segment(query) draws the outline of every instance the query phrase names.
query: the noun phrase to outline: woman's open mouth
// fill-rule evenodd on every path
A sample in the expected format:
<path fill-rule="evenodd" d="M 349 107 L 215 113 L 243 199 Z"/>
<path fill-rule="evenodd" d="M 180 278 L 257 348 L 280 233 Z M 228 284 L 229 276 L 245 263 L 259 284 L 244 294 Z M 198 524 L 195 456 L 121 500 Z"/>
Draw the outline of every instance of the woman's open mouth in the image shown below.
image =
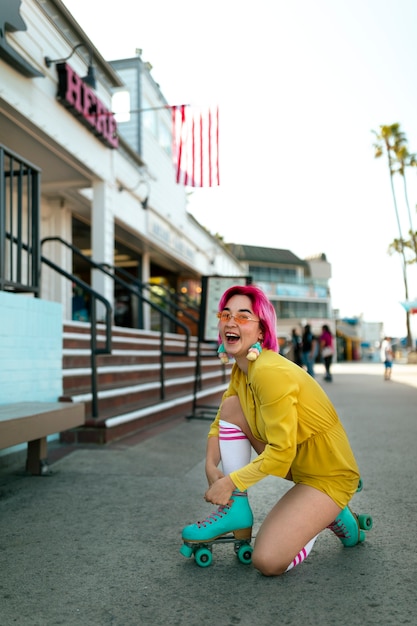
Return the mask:
<path fill-rule="evenodd" d="M 228 333 L 225 333 L 225 338 L 228 344 L 233 344 L 239 341 L 240 340 L 240 336 L 234 333 Z"/>

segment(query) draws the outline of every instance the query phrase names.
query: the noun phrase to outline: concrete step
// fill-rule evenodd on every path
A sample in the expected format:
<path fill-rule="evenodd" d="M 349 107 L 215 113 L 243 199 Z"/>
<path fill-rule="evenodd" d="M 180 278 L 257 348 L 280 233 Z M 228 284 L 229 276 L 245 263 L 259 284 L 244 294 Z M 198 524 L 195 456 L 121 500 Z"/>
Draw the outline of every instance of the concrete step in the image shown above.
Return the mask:
<path fill-rule="evenodd" d="M 199 344 L 196 337 L 190 338 L 188 355 L 167 355 L 161 360 L 161 345 L 159 333 L 112 327 L 112 354 L 97 355 L 97 417 L 92 417 L 91 362 L 91 330 L 88 323 L 64 323 L 63 344 L 63 400 L 84 403 L 86 410 L 86 425 L 61 436 L 63 440 L 84 443 L 107 443 L 115 439 L 161 421 L 185 416 L 197 410 L 203 398 L 202 407 L 210 406 L 210 415 L 217 406 L 227 385 L 228 372 L 232 366 L 223 366 L 217 358 L 216 347 L 211 344 Z M 164 340 L 164 349 L 174 352 L 183 352 L 185 347 L 185 336 L 166 333 Z M 99 346 L 104 346 L 104 329 L 98 325 Z M 197 371 L 197 358 L 200 354 L 200 365 Z"/>

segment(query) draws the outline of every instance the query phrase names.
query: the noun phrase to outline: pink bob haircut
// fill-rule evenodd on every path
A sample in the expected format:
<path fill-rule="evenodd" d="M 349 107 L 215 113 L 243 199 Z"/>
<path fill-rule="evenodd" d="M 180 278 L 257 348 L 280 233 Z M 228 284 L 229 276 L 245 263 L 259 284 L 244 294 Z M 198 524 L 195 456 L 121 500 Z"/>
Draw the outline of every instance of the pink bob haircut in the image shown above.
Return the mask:
<path fill-rule="evenodd" d="M 236 285 L 227 289 L 222 296 L 219 302 L 219 311 L 221 312 L 226 306 L 231 297 L 238 295 L 247 296 L 250 300 L 252 304 L 253 312 L 260 320 L 260 325 L 264 335 L 263 347 L 279 353 L 279 348 L 277 336 L 277 318 L 275 308 L 262 290 L 254 285 L 248 285 L 242 286 Z"/>

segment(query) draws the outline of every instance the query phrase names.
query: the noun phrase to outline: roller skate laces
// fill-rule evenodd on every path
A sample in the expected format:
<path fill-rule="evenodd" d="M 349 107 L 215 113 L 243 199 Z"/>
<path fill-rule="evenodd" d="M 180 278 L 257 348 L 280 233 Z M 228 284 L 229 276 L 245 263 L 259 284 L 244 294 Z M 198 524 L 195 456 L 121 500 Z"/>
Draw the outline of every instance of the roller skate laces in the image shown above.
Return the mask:
<path fill-rule="evenodd" d="M 230 503 L 226 505 L 221 505 L 204 519 L 185 527 L 182 532 L 182 538 L 187 541 L 193 542 L 206 541 L 210 541 L 228 533 L 232 533 L 236 538 L 247 539 L 251 537 L 252 526 L 253 522 L 253 515 L 248 500 L 246 492 L 233 492 Z"/>
<path fill-rule="evenodd" d="M 328 527 L 341 541 L 346 546 L 350 547 L 363 542 L 365 539 L 365 530 L 370 530 L 372 527 L 372 517 L 365 515 L 360 515 L 358 516 L 351 511 L 348 506 L 344 508 L 336 518 Z"/>
<path fill-rule="evenodd" d="M 205 519 L 201 521 L 197 521 L 196 524 L 198 528 L 205 528 L 210 525 L 224 518 L 230 510 L 230 505 L 220 505 L 217 510 L 208 515 Z"/>
<path fill-rule="evenodd" d="M 348 529 L 342 520 L 338 518 L 335 518 L 337 519 L 326 527 L 331 530 L 338 538 L 343 539 L 341 538 L 347 539 L 351 538 L 351 535 Z"/>

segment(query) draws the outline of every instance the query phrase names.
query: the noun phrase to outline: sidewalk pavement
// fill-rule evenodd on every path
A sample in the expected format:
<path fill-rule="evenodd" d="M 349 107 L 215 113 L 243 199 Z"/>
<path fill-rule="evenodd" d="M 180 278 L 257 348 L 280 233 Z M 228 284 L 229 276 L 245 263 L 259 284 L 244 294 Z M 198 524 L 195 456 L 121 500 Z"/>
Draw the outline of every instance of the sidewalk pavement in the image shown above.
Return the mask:
<path fill-rule="evenodd" d="M 347 363 L 333 365 L 334 383 L 324 383 L 321 365 L 316 367 L 317 380 L 325 386 L 343 421 L 361 470 L 365 488 L 352 499 L 353 510 L 373 515 L 374 525 L 363 544 L 347 549 L 329 530 L 321 533 L 308 560 L 280 578 L 264 578 L 252 566 L 239 563 L 230 545 L 214 546 L 212 566 L 203 569 L 179 554 L 181 527 L 204 517 L 213 507 L 204 502 L 204 455 L 209 421 L 185 418 L 105 447 L 64 448 L 53 451 L 53 476 L 33 478 L 14 468 L 0 469 L 0 626 L 161 626 L 197 626 L 206 625 L 270 626 L 278 624 L 293 626 L 396 625 L 414 622 L 417 608 L 415 588 L 417 569 L 415 538 L 417 487 L 416 474 L 417 366 L 394 364 L 392 382 L 384 381 L 382 364 Z M 289 486 L 281 479 L 269 477 L 249 490 L 255 517 L 254 534 L 273 503 Z"/>

